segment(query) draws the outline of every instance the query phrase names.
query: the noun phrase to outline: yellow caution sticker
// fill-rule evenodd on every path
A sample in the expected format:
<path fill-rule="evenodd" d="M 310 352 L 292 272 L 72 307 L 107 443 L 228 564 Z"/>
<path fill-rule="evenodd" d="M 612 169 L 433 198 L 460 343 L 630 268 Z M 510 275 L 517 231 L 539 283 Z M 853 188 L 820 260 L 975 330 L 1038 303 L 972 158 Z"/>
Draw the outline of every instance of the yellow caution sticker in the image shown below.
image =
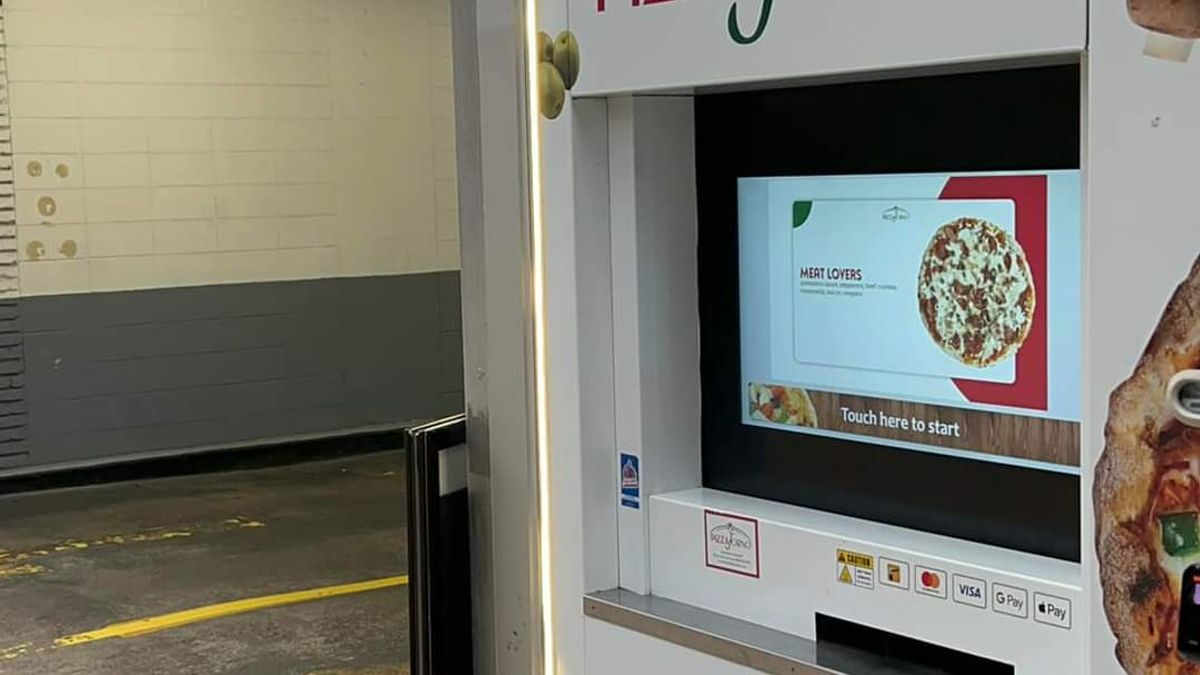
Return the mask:
<path fill-rule="evenodd" d="M 874 584 L 875 556 L 838 548 L 836 558 L 836 566 L 837 582 L 867 589 L 874 589 Z"/>

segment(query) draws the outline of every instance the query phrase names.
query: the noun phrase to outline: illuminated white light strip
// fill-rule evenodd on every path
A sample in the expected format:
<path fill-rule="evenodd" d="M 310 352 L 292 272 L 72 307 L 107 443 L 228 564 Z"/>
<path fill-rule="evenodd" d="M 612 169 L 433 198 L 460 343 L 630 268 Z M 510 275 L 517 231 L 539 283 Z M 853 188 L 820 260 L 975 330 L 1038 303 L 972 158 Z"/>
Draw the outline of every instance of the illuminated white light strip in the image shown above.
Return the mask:
<path fill-rule="evenodd" d="M 527 50 L 527 76 L 530 202 L 534 314 L 536 450 L 537 456 L 539 569 L 543 667 L 543 675 L 553 675 L 556 671 L 553 619 L 553 602 L 551 565 L 550 488 L 546 379 L 546 348 L 542 202 L 540 116 L 538 92 L 538 39 L 537 0 L 526 0 L 525 7 Z"/>

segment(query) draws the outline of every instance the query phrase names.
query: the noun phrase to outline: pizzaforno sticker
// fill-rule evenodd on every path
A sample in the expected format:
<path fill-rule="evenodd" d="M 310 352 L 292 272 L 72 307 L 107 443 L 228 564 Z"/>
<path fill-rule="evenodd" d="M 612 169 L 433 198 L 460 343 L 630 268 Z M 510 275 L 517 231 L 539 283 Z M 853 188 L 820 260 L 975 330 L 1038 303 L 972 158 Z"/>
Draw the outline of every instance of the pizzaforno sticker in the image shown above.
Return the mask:
<path fill-rule="evenodd" d="M 748 577 L 760 578 L 759 524 L 757 520 L 729 514 L 706 510 L 704 514 L 706 561 L 707 567 Z"/>

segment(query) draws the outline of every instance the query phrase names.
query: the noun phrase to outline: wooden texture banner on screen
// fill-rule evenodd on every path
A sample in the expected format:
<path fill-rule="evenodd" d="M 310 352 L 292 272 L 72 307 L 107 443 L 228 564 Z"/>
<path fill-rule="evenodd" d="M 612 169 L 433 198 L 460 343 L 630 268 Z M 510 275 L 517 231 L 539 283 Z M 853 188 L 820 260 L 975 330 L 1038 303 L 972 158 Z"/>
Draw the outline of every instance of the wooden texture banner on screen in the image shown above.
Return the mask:
<path fill-rule="evenodd" d="M 1080 461 L 1079 424 L 1075 422 L 967 409 L 862 396 L 776 387 L 768 389 L 787 391 L 785 405 L 797 406 L 793 401 L 805 399 L 811 403 L 811 414 L 786 416 L 790 421 L 781 423 L 890 440 L 983 453 L 1076 467 Z M 751 410 L 752 415 L 762 419 L 761 411 Z M 774 417 L 766 420 L 780 422 L 785 417 Z"/>

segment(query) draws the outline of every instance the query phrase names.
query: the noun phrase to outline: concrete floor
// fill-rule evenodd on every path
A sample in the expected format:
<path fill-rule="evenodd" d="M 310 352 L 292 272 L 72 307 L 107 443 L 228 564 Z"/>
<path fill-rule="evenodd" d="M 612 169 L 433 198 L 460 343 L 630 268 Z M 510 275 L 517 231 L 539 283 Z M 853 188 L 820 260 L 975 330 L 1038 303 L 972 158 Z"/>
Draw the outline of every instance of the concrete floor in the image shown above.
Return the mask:
<path fill-rule="evenodd" d="M 393 675 L 408 672 L 407 588 L 385 589 L 223 618 L 142 636 L 55 648 L 55 639 L 121 622 L 241 599 L 357 582 L 407 573 L 403 454 L 392 452 L 292 466 L 136 482 L 0 497 L 0 673 L 43 674 L 239 673 L 248 675 L 323 674 Z"/>

